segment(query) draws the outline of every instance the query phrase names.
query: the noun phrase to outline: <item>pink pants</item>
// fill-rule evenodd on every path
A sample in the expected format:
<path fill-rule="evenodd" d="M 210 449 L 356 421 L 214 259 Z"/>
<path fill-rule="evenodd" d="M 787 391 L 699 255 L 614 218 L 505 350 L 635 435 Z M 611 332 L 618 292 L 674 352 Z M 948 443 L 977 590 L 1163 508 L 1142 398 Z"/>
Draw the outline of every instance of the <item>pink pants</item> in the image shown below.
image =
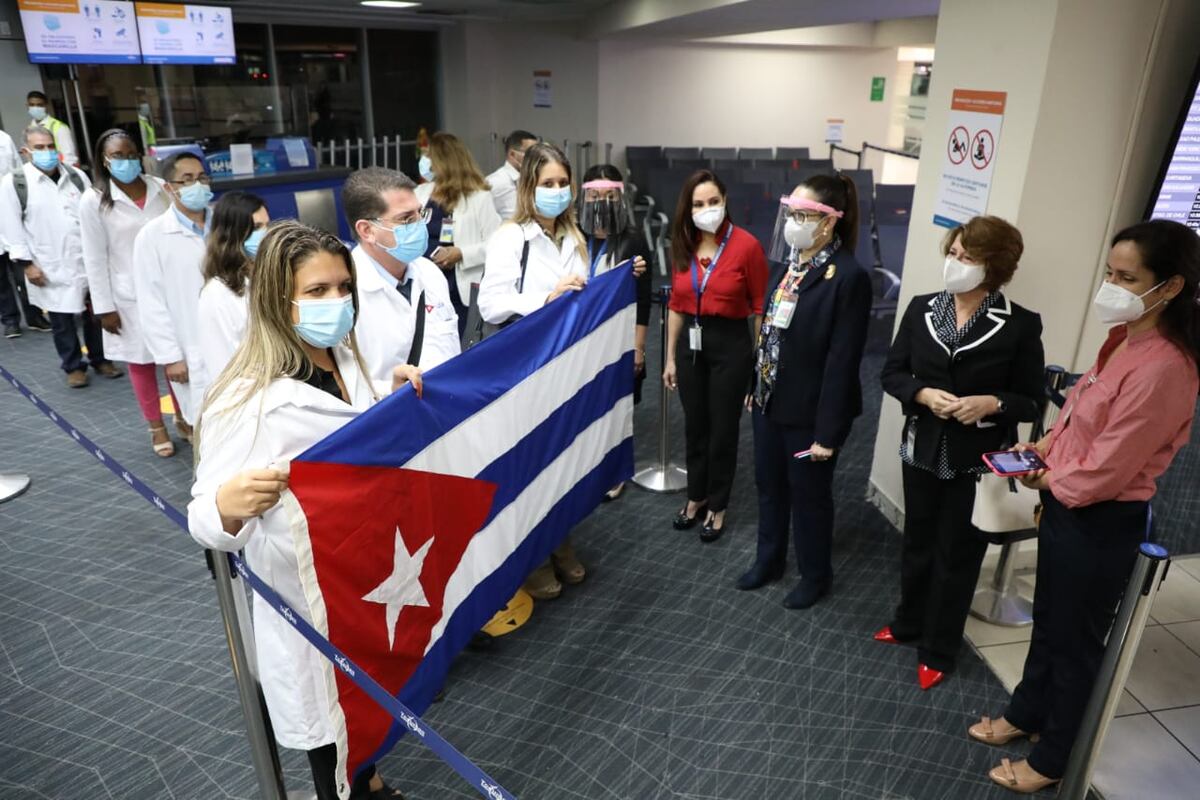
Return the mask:
<path fill-rule="evenodd" d="M 157 376 L 157 368 L 155 364 L 137 364 L 129 363 L 127 368 L 133 390 L 145 419 L 152 423 L 162 423 L 162 417 Z M 179 408 L 170 383 L 165 381 L 175 409 L 175 415 L 179 417 Z"/>

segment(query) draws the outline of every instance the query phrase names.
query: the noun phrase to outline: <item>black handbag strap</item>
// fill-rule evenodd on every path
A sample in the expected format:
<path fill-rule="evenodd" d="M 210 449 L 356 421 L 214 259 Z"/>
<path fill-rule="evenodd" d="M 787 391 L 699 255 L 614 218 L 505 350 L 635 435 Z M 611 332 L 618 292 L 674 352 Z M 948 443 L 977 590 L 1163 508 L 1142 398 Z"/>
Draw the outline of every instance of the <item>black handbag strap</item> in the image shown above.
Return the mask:
<path fill-rule="evenodd" d="M 530 242 L 527 238 L 523 244 L 522 253 L 520 261 L 520 276 L 517 287 L 518 293 L 522 292 L 526 273 L 530 246 Z"/>
<path fill-rule="evenodd" d="M 418 366 L 420 359 L 423 348 L 423 344 L 426 316 L 425 293 L 423 289 L 419 296 L 417 306 L 417 316 L 414 334 L 407 362 L 409 365 Z"/>

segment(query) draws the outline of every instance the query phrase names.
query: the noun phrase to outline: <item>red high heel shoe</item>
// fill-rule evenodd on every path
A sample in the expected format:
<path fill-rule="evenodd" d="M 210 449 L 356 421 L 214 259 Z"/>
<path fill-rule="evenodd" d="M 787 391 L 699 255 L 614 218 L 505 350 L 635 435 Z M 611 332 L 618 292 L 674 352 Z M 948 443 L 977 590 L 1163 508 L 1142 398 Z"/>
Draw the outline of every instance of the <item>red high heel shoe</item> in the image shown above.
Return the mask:
<path fill-rule="evenodd" d="M 895 637 L 889 625 L 882 628 L 873 635 L 873 640 L 880 642 L 892 644 L 899 644 L 899 641 Z"/>
<path fill-rule="evenodd" d="M 946 673 L 932 668 L 924 664 L 919 664 L 917 674 L 919 684 L 922 690 L 929 690 L 943 681 Z"/>

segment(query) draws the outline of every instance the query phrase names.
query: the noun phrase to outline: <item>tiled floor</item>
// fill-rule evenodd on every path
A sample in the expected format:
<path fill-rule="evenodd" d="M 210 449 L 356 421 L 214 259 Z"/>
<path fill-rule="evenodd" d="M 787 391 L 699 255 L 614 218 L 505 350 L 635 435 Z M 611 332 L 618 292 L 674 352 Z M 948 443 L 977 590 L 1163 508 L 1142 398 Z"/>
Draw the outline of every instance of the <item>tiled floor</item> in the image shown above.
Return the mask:
<path fill-rule="evenodd" d="M 1106 739 L 1094 776 L 1094 787 L 1104 800 L 1171 800 L 1197 796 L 1200 779 L 1200 556 L 1182 557 L 1173 562 L 1153 606 L 1129 680 Z M 990 625 L 972 617 L 968 620 L 967 637 L 1009 692 L 1019 680 L 1032 629 Z M 1032 576 L 1017 579 L 1022 595 L 1032 595 Z M 1023 552 L 1020 565 L 1033 554 Z"/>

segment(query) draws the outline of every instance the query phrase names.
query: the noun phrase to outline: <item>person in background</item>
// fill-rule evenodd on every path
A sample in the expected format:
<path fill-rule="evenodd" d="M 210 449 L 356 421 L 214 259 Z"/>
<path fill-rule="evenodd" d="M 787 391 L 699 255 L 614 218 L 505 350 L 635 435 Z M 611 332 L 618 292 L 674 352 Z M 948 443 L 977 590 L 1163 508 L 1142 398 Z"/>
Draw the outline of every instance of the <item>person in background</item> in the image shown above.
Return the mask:
<path fill-rule="evenodd" d="M 106 356 L 126 362 L 133 390 L 149 429 L 153 451 L 160 457 L 171 457 L 176 451 L 163 422 L 156 364 L 146 344 L 138 313 L 133 263 L 134 240 L 143 226 L 169 208 L 171 201 L 162 179 L 142 175 L 141 154 L 134 140 L 122 129 L 111 129 L 100 135 L 94 148 L 92 190 L 84 193 L 79 206 L 83 259 L 93 310 L 103 330 L 103 345 Z"/>
<path fill-rule="evenodd" d="M 1139 545 L 1152 534 L 1151 503 L 1158 479 L 1189 440 L 1200 382 L 1200 244 L 1194 231 L 1174 221 L 1152 220 L 1127 227 L 1113 236 L 1103 282 L 1092 304 L 1100 322 L 1113 325 L 1094 365 L 1075 384 L 1053 429 L 1037 443 L 1017 446 L 1020 451 L 1036 450 L 1049 468 L 1023 476 L 1022 483 L 1040 492 L 1043 508 L 1039 531 L 1031 642 L 1020 681 L 1003 716 L 994 721 L 986 717 L 967 731 L 973 739 L 998 746 L 1026 736 L 1036 739 L 1027 759 L 1014 763 L 1006 758 L 989 773 L 993 781 L 1016 792 L 1032 793 L 1055 783 L 1062 777 L 1093 690 L 1118 602 L 1133 568 Z"/>
<path fill-rule="evenodd" d="M 88 385 L 88 366 L 104 377 L 117 378 L 125 374 L 105 357 L 100 326 L 88 306 L 86 277 L 81 244 L 79 200 L 91 184 L 86 176 L 77 169 L 60 162 L 50 131 L 32 124 L 24 132 L 25 152 L 32 160 L 20 169 L 7 175 L 0 184 L 0 230 L 14 262 L 23 269 L 30 302 L 49 312 L 55 345 L 68 386 L 79 389 Z M 78 329 L 81 323 L 87 351 L 86 361 L 81 350 Z"/>
<path fill-rule="evenodd" d="M 535 135 L 527 131 L 518 129 L 509 134 L 504 141 L 506 157 L 504 163 L 495 171 L 487 176 L 486 181 L 490 188 L 496 211 L 502 222 L 514 218 L 517 207 L 517 186 L 525 154 L 538 140 Z"/>
<path fill-rule="evenodd" d="M 149 152 L 150 148 L 155 147 L 157 142 L 156 131 L 152 116 L 152 110 L 147 96 L 143 93 L 138 96 L 137 112 L 139 128 L 144 152 Z"/>
<path fill-rule="evenodd" d="M 77 166 L 79 162 L 75 141 L 70 127 L 62 121 L 50 116 L 47 96 L 42 92 L 34 90 L 27 93 L 27 107 L 28 113 L 34 124 L 44 128 L 51 133 L 60 161 L 70 166 Z"/>
<path fill-rule="evenodd" d="M 833 575 L 832 552 L 834 517 L 833 479 L 838 456 L 863 405 L 859 369 L 867 334 L 872 296 L 870 276 L 854 257 L 858 229 L 858 199 L 854 182 L 845 175 L 817 175 L 805 180 L 781 201 L 770 258 L 777 264 L 768 279 L 764 318 L 756 349 L 756 366 L 747 403 L 752 411 L 759 510 L 758 543 L 754 565 L 737 580 L 737 589 L 751 590 L 783 577 L 790 524 L 800 581 L 784 600 L 785 608 L 808 609 L 830 590 Z"/>
<path fill-rule="evenodd" d="M 428 155 L 421 158 L 418 171 L 426 182 L 416 188 L 416 197 L 423 204 L 429 239 L 425 255 L 443 271 L 449 286 L 451 300 L 458 317 L 459 337 L 464 333 L 472 283 L 479 283 L 482 277 L 487 241 L 500 224 L 488 185 L 472 155 L 456 136 L 442 131 L 431 136 Z"/>
<path fill-rule="evenodd" d="M 999 217 L 981 215 L 950 231 L 943 241 L 945 291 L 914 297 L 902 318 L 880 377 L 885 391 L 900 401 L 906 420 L 900 448 L 906 511 L 900 573 L 900 601 L 891 623 L 876 633 L 874 639 L 887 643 L 917 643 L 917 680 L 922 689 L 930 689 L 954 669 L 988 541 L 971 523 L 978 477 L 987 471 L 981 455 L 1015 444 L 1017 423 L 1035 420 L 1045 380 L 1040 316 L 1012 302 L 1000 291 L 1014 276 L 1024 247 L 1020 231 Z"/>
<path fill-rule="evenodd" d="M 22 336 L 21 322 L 23 313 L 26 325 L 32 330 L 47 332 L 51 330 L 50 322 L 41 311 L 30 304 L 26 292 L 23 273 L 17 269 L 9 257 L 5 243 L 0 236 L 0 320 L 5 338 L 13 339 Z M 22 168 L 22 163 L 17 145 L 8 134 L 0 129 L 0 179 Z"/>
<path fill-rule="evenodd" d="M 350 421 L 413 375 L 402 369 L 385 385 L 371 383 L 355 342 L 356 293 L 355 274 L 348 250 L 337 238 L 290 220 L 274 225 L 262 241 L 249 294 L 246 340 L 214 383 L 197 428 L 198 461 L 188 511 L 189 533 L 204 547 L 227 552 L 243 550 L 251 568 L 272 578 L 272 587 L 299 614 L 306 608 L 287 512 L 277 504 L 288 483 L 287 462 Z M 261 595 L 255 594 L 253 619 L 259 678 L 276 741 L 284 747 L 306 751 L 318 799 L 336 799 L 337 745 L 329 725 L 326 692 L 328 663 Z M 353 800 L 403 799 L 400 792 L 388 786 L 370 764 L 356 778 L 348 796 Z M 422 393 L 418 376 L 413 387 Z"/>
<path fill-rule="evenodd" d="M 634 342 L 634 404 L 640 404 L 643 384 L 646 376 L 645 351 L 651 304 L 651 279 L 645 264 L 650 249 L 634 220 L 631 201 L 627 194 L 621 173 L 614 165 L 600 164 L 591 167 L 584 173 L 580 196 L 579 223 L 587 242 L 589 279 L 631 260 L 633 273 L 637 278 L 637 303 Z M 609 501 L 618 499 L 625 488 L 623 482 L 606 492 L 604 500 Z"/>
<path fill-rule="evenodd" d="M 687 179 L 680 194 L 671 231 L 672 283 L 663 381 L 669 390 L 678 389 L 684 412 L 688 490 L 686 505 L 676 514 L 672 524 L 676 530 L 690 530 L 707 511 L 700 538 L 704 543 L 718 540 L 724 531 L 725 514 L 736 469 L 740 417 L 755 362 L 753 350 L 761 319 L 769 268 L 761 246 L 753 236 L 727 218 L 725 185 L 712 171 L 700 169 Z"/>
<path fill-rule="evenodd" d="M 407 364 L 426 372 L 462 352 L 458 324 L 446 279 L 437 265 L 423 256 L 427 248 L 428 234 L 413 181 L 401 172 L 373 166 L 350 174 L 343 186 L 341 203 L 358 244 L 352 252 L 359 288 L 359 318 L 355 330 L 369 374 L 374 380 L 387 380 L 397 365 Z"/>
<path fill-rule="evenodd" d="M 147 346 L 156 364 L 162 365 L 177 401 L 176 428 L 183 437 L 190 440 L 191 426 L 197 418 L 210 377 L 203 363 L 198 312 L 200 294 L 204 284 L 202 266 L 206 251 L 206 238 L 211 226 L 211 180 L 198 156 L 184 152 L 167 158 L 160 169 L 173 203 L 170 210 L 147 222 L 135 239 L 133 262 L 139 320 Z"/>
<path fill-rule="evenodd" d="M 587 282 L 586 240 L 576 221 L 571 166 L 563 152 L 550 143 L 536 143 L 525 154 L 517 188 L 516 209 L 511 220 L 505 221 L 489 241 L 484 273 L 478 297 L 480 315 L 485 323 L 500 326 L 532 313 L 568 293 L 582 290 Z M 525 582 L 525 589 L 536 599 L 554 599 L 562 593 L 562 583 L 577 584 L 585 580 L 586 572 L 567 536 L 551 555 L 550 559 L 532 572 Z"/>
<path fill-rule="evenodd" d="M 271 217 L 261 197 L 248 192 L 235 190 L 224 193 L 213 207 L 212 222 L 202 268 L 204 284 L 199 296 L 198 325 L 203 334 L 200 340 L 200 355 L 210 379 L 220 374 L 242 341 L 247 319 L 247 297 L 246 288 L 257 251 Z"/>

